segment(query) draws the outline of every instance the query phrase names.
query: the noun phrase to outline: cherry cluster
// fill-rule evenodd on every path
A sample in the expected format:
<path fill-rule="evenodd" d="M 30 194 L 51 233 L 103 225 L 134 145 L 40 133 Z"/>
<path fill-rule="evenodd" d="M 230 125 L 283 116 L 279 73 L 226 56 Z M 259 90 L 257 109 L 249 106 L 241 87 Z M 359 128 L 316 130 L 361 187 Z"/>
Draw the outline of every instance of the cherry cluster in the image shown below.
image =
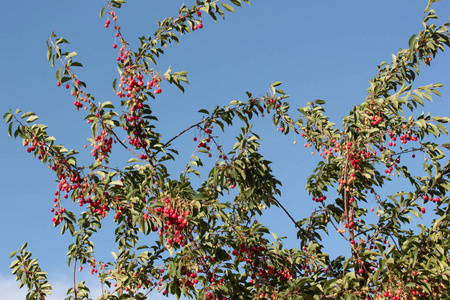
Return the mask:
<path fill-rule="evenodd" d="M 211 126 L 204 129 L 202 127 L 203 132 L 207 135 L 205 139 L 204 137 L 197 145 L 197 146 L 200 150 L 202 148 L 207 150 L 208 152 L 208 157 L 212 157 L 212 153 L 210 153 L 211 150 L 210 143 L 216 144 L 212 136 L 212 132 L 213 126 Z M 217 146 L 217 150 L 218 150 L 220 154 L 218 158 L 226 160 L 227 159 L 226 155 L 223 154 L 220 146 Z M 196 142 L 198 141 L 198 140 L 197 136 L 192 139 Z M 218 164 L 215 166 L 219 166 Z"/>
<path fill-rule="evenodd" d="M 92 144 L 91 142 L 91 147 L 93 147 L 92 155 L 98 160 L 101 161 L 105 158 L 105 154 L 109 153 L 111 151 L 112 145 L 114 141 L 112 137 L 107 138 L 109 136 L 108 132 L 107 132 L 103 130 L 101 134 L 99 135 L 94 137 L 94 140 Z"/>
<path fill-rule="evenodd" d="M 65 169 L 67 162 L 62 160 L 57 164 L 51 167 L 55 172 L 59 173 L 58 177 L 59 181 L 57 191 L 55 192 L 54 205 L 50 212 L 54 212 L 55 217 L 52 218 L 52 222 L 53 222 L 55 226 L 62 222 L 64 220 L 63 215 L 66 210 L 61 205 L 60 200 L 61 196 L 61 192 L 64 193 L 63 198 L 66 199 L 69 197 L 69 193 L 73 190 L 79 189 L 84 186 L 83 181 L 78 174 L 69 170 Z"/>
<path fill-rule="evenodd" d="M 159 232 L 159 236 L 164 236 L 164 238 L 169 247 L 175 246 L 179 246 L 184 247 L 187 243 L 187 238 L 185 232 L 188 226 L 188 222 L 191 214 L 190 208 L 186 205 L 183 205 L 184 201 L 180 199 L 172 198 L 167 197 L 164 201 L 164 207 L 158 207 L 154 209 L 156 218 L 157 217 L 161 220 L 163 224 Z"/>
<path fill-rule="evenodd" d="M 116 94 L 119 98 L 132 98 L 132 112 L 136 109 L 141 109 L 139 102 L 136 101 L 136 95 L 142 91 L 155 89 L 154 93 L 159 95 L 162 91 L 160 87 L 161 77 L 160 77 L 152 72 L 148 73 L 150 77 L 145 85 L 144 80 L 144 74 L 132 74 L 132 70 L 130 68 L 126 68 L 124 71 L 122 76 L 120 77 L 119 90 Z M 124 52 L 127 53 L 128 51 Z M 123 50 L 123 48 L 120 49 Z"/>
<path fill-rule="evenodd" d="M 312 197 L 312 200 L 318 203 L 322 203 L 323 201 L 327 199 L 327 197 L 325 196 L 321 196 L 319 197 Z"/>
<path fill-rule="evenodd" d="M 192 29 L 195 30 L 201 29 L 203 28 L 203 24 L 201 19 L 201 15 L 202 15 L 201 11 L 196 11 L 196 15 L 199 17 L 198 22 L 198 23 L 193 26 Z M 184 20 L 188 15 L 184 16 L 183 15 L 179 15 L 178 19 L 180 20 Z"/>
<path fill-rule="evenodd" d="M 182 276 L 184 276 L 185 277 L 181 279 L 180 286 L 183 285 L 186 287 L 196 286 L 194 285 L 198 284 L 198 281 L 197 276 L 197 272 L 193 270 L 190 270 L 184 266 L 182 266 L 181 270 Z"/>

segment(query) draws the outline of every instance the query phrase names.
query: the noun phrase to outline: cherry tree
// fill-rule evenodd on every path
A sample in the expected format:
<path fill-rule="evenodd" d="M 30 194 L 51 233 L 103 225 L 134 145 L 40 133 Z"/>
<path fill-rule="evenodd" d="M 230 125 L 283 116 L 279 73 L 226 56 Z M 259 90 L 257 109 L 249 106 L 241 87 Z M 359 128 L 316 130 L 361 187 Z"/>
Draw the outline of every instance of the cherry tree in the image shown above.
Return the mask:
<path fill-rule="evenodd" d="M 412 87 L 420 68 L 432 66 L 433 58 L 450 45 L 449 21 L 439 23 L 430 0 L 425 10 L 420 32 L 406 40 L 408 47 L 393 55 L 390 63 L 381 63 L 367 90 L 366 100 L 352 109 L 339 126 L 331 122 L 325 112 L 325 100 L 315 100 L 298 109 L 300 117 L 292 117 L 286 93 L 280 89 L 281 82 L 273 82 L 264 96 L 254 96 L 247 91 L 247 98 L 210 110 L 202 109 L 200 120 L 172 137 L 165 137 L 159 130 L 149 102 L 172 84 L 183 91 L 189 80 L 185 71 L 158 71 L 156 63 L 166 47 L 181 37 L 203 28 L 203 18 L 218 19 L 250 1 L 197 1 L 191 6 L 183 5 L 175 16 L 160 21 L 153 35 L 141 38 L 138 49 L 132 49 L 121 29 L 120 10 L 124 0 L 109 0 L 99 14 L 105 21 L 105 27 L 115 32 L 119 74 L 112 84 L 118 102 L 96 102 L 75 70 L 83 65 L 76 60 L 77 53 L 66 50 L 69 41 L 52 33 L 47 43 L 47 59 L 56 69 L 57 85 L 67 89 L 73 99 L 75 108 L 83 114 L 91 128 L 89 166 L 80 165 L 78 152 L 57 144 L 44 125 L 35 123 L 38 118 L 34 113 L 9 112 L 4 115 L 10 136 L 22 139 L 25 150 L 53 170 L 58 180 L 52 211 L 54 226 L 72 238 L 67 258 L 74 271 L 74 285 L 69 290 L 67 299 L 90 299 L 90 291 L 83 281 L 77 283 L 76 274 L 86 268 L 99 279 L 103 292 L 99 299 L 147 299 L 154 293 L 201 299 L 441 299 L 450 292 L 448 196 L 450 165 L 445 159 L 450 144 L 441 142 L 440 136 L 448 134 L 445 124 L 450 118 L 416 113 L 416 109 L 439 94 L 440 84 Z M 252 121 L 261 116 L 269 117 L 281 135 L 298 135 L 321 159 L 306 183 L 306 189 L 318 206 L 312 214 L 301 220 L 294 219 L 280 201 L 280 182 L 260 150 L 260 136 L 253 130 Z M 21 286 L 28 287 L 27 299 L 44 299 L 52 290 L 47 278 L 25 245 L 13 254 L 11 268 Z M 289 249 L 256 218 L 272 207 L 280 207 L 297 228 L 300 247 Z M 196 130 L 194 152 L 181 175 L 174 178 L 167 170 L 167 161 L 177 160 L 178 150 L 172 146 L 181 135 Z M 112 261 L 97 260 L 92 237 L 105 223 L 115 225 L 116 247 Z M 333 235 L 347 244 L 350 254 L 331 258 L 321 238 L 326 234 Z M 389 182 L 401 179 L 409 183 L 408 191 L 393 191 L 387 198 L 380 191 Z M 227 133 L 231 127 L 240 129 L 233 147 L 220 144 L 218 137 Z M 420 225 L 420 231 L 410 230 L 410 223 L 425 213 L 434 215 L 431 226 Z M 423 152 L 422 170 L 410 168 L 402 161 Z M 129 156 L 120 166 L 110 162 L 117 147 L 126 150 Z M 368 197 L 376 198 L 377 208 L 368 206 Z M 373 225 L 368 220 L 368 214 L 373 212 L 378 216 Z M 204 161 L 213 159 L 213 154 L 218 157 L 210 169 Z M 75 202 L 80 210 L 68 209 Z"/>

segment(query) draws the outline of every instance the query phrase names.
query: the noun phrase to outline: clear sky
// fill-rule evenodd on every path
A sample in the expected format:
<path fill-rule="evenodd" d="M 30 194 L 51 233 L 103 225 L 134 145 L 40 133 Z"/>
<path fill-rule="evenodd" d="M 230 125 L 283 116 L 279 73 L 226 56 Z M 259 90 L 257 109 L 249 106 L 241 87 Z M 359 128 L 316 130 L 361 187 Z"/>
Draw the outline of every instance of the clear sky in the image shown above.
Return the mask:
<path fill-rule="evenodd" d="M 420 30 L 421 17 L 427 1 L 410 0 L 348 1 L 253 0 L 250 6 L 246 5 L 216 23 L 205 14 L 204 28 L 181 38 L 180 46 L 171 44 L 155 69 L 165 72 L 170 64 L 173 71 L 182 70 L 189 72 L 190 84 L 183 95 L 176 87 L 163 83 L 163 92 L 151 105 L 161 121 L 158 126 L 168 139 L 200 119 L 199 109 L 228 104 L 232 99 L 246 100 L 245 90 L 257 96 L 266 94 L 270 82 L 283 81 L 282 87 L 290 96 L 293 117 L 298 116 L 295 109 L 314 99 L 325 99 L 327 103 L 325 107 L 331 119 L 340 124 L 340 117 L 365 98 L 368 81 L 376 74 L 378 63 L 390 60 L 391 54 L 408 46 L 408 38 Z M 39 122 L 49 126 L 48 132 L 68 148 L 76 148 L 84 158 L 89 152 L 82 149 L 91 130 L 82 120 L 85 115 L 74 108 L 73 99 L 64 88 L 56 88 L 55 71 L 46 60 L 46 40 L 53 31 L 72 42 L 63 49 L 78 52 L 78 60 L 85 65 L 77 74 L 87 83 L 89 92 L 98 100 L 119 103 L 110 85 L 117 74 L 116 63 L 117 49 L 111 48 L 115 40 L 113 29 L 104 29 L 104 22 L 97 14 L 106 1 L 35 1 L 25 0 L 19 2 L 3 1 L 0 13 L 0 110 L 2 115 L 9 110 L 33 111 L 40 117 Z M 25 151 L 19 140 L 10 139 L 3 121 L 0 126 L 0 180 L 2 217 L 0 221 L 0 290 L 4 299 L 24 299 L 25 290 L 19 291 L 9 268 L 9 253 L 17 249 L 26 241 L 54 286 L 56 294 L 49 299 L 61 299 L 70 286 L 71 272 L 67 267 L 65 256 L 70 239 L 60 236 L 59 229 L 53 229 L 51 211 L 53 194 L 56 189 L 55 175 Z M 308 216 L 316 206 L 304 190 L 306 179 L 317 162 L 317 157 L 311 157 L 301 141 L 295 146 L 293 135 L 283 136 L 276 132 L 269 119 L 255 122 L 255 131 L 262 136 L 262 151 L 283 183 L 281 201 L 297 220 Z M 135 46 L 138 36 L 153 34 L 158 20 L 176 15 L 183 0 L 151 1 L 133 0 L 117 12 L 124 37 Z M 448 50 L 433 60 L 431 68 L 423 68 L 416 85 L 439 82 L 447 85 L 440 90 L 443 96 L 423 109 L 439 115 L 449 115 L 450 56 Z M 297 247 L 296 231 L 282 211 L 275 208 L 261 218 L 277 236 L 288 236 L 288 246 Z M 192 131 L 173 145 L 181 150 L 180 163 L 171 165 L 172 173 L 177 176 L 195 146 Z M 445 1 L 433 5 L 442 22 L 450 16 L 450 1 Z M 103 235 L 94 240 L 99 251 L 110 252 L 111 236 Z M 223 133 L 220 140 L 231 149 L 234 138 Z M 343 250 L 332 245 L 328 251 L 334 256 Z M 99 285 L 91 285 L 94 298 Z M 87 275 L 86 280 L 96 282 Z"/>

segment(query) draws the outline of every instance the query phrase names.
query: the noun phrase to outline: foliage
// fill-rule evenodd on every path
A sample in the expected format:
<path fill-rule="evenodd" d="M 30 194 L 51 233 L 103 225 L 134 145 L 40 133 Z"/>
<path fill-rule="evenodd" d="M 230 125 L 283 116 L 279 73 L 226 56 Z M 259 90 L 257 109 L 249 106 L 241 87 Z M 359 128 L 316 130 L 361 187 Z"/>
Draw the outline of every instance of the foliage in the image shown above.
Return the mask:
<path fill-rule="evenodd" d="M 89 264 L 91 274 L 96 274 L 105 290 L 99 299 L 147 299 L 151 292 L 201 299 L 411 299 L 417 298 L 440 299 L 450 292 L 448 196 L 450 165 L 445 159 L 450 144 L 439 144 L 439 137 L 448 134 L 445 125 L 450 118 L 420 114 L 407 117 L 404 111 L 413 111 L 439 93 L 440 84 L 431 84 L 413 89 L 412 84 L 422 66 L 430 66 L 432 59 L 449 44 L 448 21 L 439 26 L 431 22 L 438 18 L 430 3 L 425 10 L 421 31 L 409 39 L 409 47 L 392 56 L 392 62 L 378 65 L 378 73 L 370 82 L 365 101 L 351 110 L 339 128 L 326 117 L 323 100 L 315 100 L 300 108 L 298 118 L 289 117 L 289 104 L 279 82 L 272 83 L 265 96 L 255 97 L 249 92 L 247 100 L 231 102 L 228 107 L 216 107 L 211 111 L 201 109 L 202 119 L 165 143 L 156 126 L 157 116 L 153 114 L 148 100 L 161 93 L 164 82 L 173 84 L 183 91 L 188 79 L 186 72 L 167 70 L 164 74 L 154 69 L 157 60 L 172 41 L 179 43 L 179 37 L 203 28 L 202 15 L 207 14 L 215 20 L 242 5 L 240 0 L 230 0 L 231 4 L 212 0 L 198 1 L 190 7 L 182 5 L 177 16 L 160 21 L 153 36 L 141 37 L 139 49 L 132 50 L 122 33 L 116 12 L 125 2 L 121 0 L 110 0 L 99 16 L 106 19 L 105 27 L 113 27 L 120 42 L 118 61 L 119 76 L 113 82 L 114 93 L 121 99 L 120 110 L 111 102 L 97 103 L 73 70 L 83 65 L 75 60 L 76 52 L 66 52 L 61 48 L 69 41 L 52 33 L 47 45 L 47 57 L 52 66 L 61 65 L 56 72 L 57 85 L 64 84 L 74 98 L 77 110 L 87 110 L 86 120 L 91 126 L 92 165 L 80 166 L 77 161 L 77 152 L 56 144 L 45 125 L 36 124 L 37 116 L 33 113 L 8 112 L 3 117 L 9 125 L 9 135 L 22 138 L 25 149 L 55 171 L 59 183 L 54 201 L 54 225 L 74 237 L 68 253 L 68 262 L 75 270 Z M 306 182 L 306 189 L 318 205 L 312 216 L 296 221 L 285 211 L 297 227 L 301 248 L 287 249 L 274 234 L 275 243 L 271 242 L 269 229 L 254 219 L 272 206 L 284 208 L 278 200 L 280 182 L 273 173 L 270 164 L 259 152 L 260 138 L 252 129 L 252 119 L 264 115 L 270 116 L 281 134 L 298 134 L 323 158 Z M 28 299 L 44 299 L 51 289 L 46 277 L 24 245 L 11 266 L 21 286 L 28 285 Z M 197 148 L 180 177 L 169 176 L 166 166 L 167 160 L 175 160 L 178 152 L 170 146 L 179 136 L 193 129 L 200 131 Z M 92 237 L 110 219 L 114 221 L 117 250 L 112 261 L 99 261 L 95 259 Z M 332 258 L 323 251 L 322 238 L 330 229 L 347 242 L 351 255 Z M 398 191 L 383 200 L 377 192 L 387 181 L 398 180 L 400 175 L 410 183 L 410 191 Z M 218 129 L 225 132 L 229 126 L 242 126 L 232 151 L 227 152 L 218 142 Z M 415 232 L 408 227 L 413 218 L 420 218 L 428 202 L 433 202 L 435 218 L 430 227 L 421 224 L 421 232 Z M 412 153 L 424 153 L 423 172 L 415 173 L 402 163 L 403 157 Z M 114 147 L 124 147 L 132 157 L 120 168 L 111 166 L 109 162 Z M 368 191 L 378 200 L 377 224 L 367 224 L 368 209 L 364 207 Z M 89 288 L 74 279 L 74 286 L 69 290 L 67 299 L 89 299 Z M 220 157 L 209 172 L 202 172 L 204 156 L 210 156 L 216 148 Z M 77 214 L 65 208 L 70 199 L 83 209 Z M 124 141 L 119 129 L 127 133 Z"/>

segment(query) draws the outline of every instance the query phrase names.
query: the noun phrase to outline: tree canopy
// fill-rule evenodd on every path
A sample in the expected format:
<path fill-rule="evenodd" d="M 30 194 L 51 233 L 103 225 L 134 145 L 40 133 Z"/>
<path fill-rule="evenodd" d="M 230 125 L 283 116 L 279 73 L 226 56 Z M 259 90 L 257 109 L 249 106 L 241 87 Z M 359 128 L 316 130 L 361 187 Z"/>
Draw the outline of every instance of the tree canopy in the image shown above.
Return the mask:
<path fill-rule="evenodd" d="M 449 21 L 440 22 L 431 1 L 426 6 L 420 32 L 404 40 L 408 46 L 392 56 L 392 61 L 381 63 L 367 90 L 367 97 L 336 124 L 327 117 L 325 100 L 313 100 L 293 113 L 280 81 L 272 82 L 267 93 L 257 96 L 247 91 L 245 99 L 232 101 L 228 106 L 201 109 L 199 121 L 171 136 L 166 136 L 158 125 L 158 115 L 152 111 L 152 101 L 172 85 L 184 92 L 189 77 L 186 71 L 158 70 L 157 61 L 171 44 L 180 42 L 180 37 L 202 29 L 204 18 L 219 19 L 250 1 L 197 1 L 191 6 L 183 5 L 175 16 L 162 20 L 153 34 L 139 38 L 139 46 L 133 49 L 122 32 L 119 9 L 126 3 L 122 0 L 108 0 L 100 15 L 105 21 L 105 27 L 115 31 L 118 75 L 112 84 L 116 100 L 98 102 L 76 72 L 82 65 L 66 39 L 53 33 L 47 43 L 47 59 L 56 70 L 57 85 L 67 89 L 91 129 L 89 158 L 83 157 L 76 149 L 68 150 L 47 133 L 47 126 L 36 123 L 38 117 L 32 112 L 10 111 L 4 115 L 10 137 L 21 138 L 26 150 L 55 172 L 58 182 L 52 210 L 54 226 L 71 237 L 67 258 L 74 271 L 74 285 L 68 291 L 67 299 L 90 299 L 90 291 L 83 281 L 77 282 L 75 274 L 85 267 L 100 280 L 103 292 L 99 299 L 148 299 L 154 293 L 199 299 L 442 299 L 450 290 L 448 197 L 450 164 L 445 158 L 450 145 L 440 137 L 448 135 L 449 117 L 418 113 L 417 109 L 437 95 L 442 84 L 436 83 L 418 87 L 412 86 L 421 68 L 431 67 L 434 58 L 450 45 Z M 254 119 L 263 117 L 283 135 L 294 135 L 320 157 L 317 167 L 307 179 L 306 190 L 318 208 L 310 215 L 297 221 L 283 205 L 280 190 L 281 182 L 260 150 L 261 140 L 253 125 Z M 47 277 L 25 245 L 13 254 L 11 268 L 18 281 L 29 290 L 27 299 L 45 299 L 52 289 Z M 299 247 L 289 248 L 257 218 L 275 207 L 281 208 L 296 227 Z M 97 259 L 92 238 L 105 224 L 113 224 L 116 244 L 110 261 Z M 181 135 L 195 131 L 195 147 L 181 174 L 170 174 L 167 167 L 170 161 L 179 160 L 179 152 L 192 151 L 174 143 Z M 330 256 L 326 250 L 333 246 L 323 243 L 324 234 L 333 236 L 347 244 L 349 255 Z M 431 225 L 419 224 L 420 230 L 412 230 L 411 225 L 425 213 L 434 215 Z M 234 146 L 220 144 L 220 137 L 238 128 Z M 408 183 L 408 190 L 383 191 L 389 182 Z M 128 158 L 121 162 L 114 155 L 118 150 L 127 152 Z M 370 207 L 370 198 L 376 199 L 377 208 Z M 410 158 L 414 158 L 414 167 L 410 167 Z M 368 217 L 373 211 L 377 218 Z"/>

